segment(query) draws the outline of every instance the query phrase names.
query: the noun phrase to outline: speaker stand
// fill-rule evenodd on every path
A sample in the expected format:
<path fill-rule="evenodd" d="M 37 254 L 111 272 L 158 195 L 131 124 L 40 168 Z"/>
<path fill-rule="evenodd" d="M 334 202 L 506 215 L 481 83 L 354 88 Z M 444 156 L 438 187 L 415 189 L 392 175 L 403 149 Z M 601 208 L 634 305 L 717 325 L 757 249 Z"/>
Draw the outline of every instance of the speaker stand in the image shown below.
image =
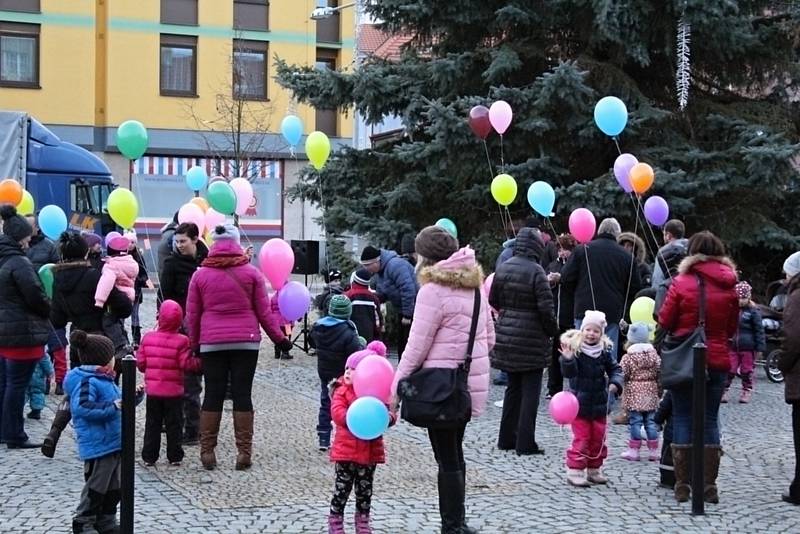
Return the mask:
<path fill-rule="evenodd" d="M 305 313 L 303 319 L 303 326 L 299 333 L 295 337 L 292 341 L 293 345 L 307 354 L 309 354 L 310 347 L 308 341 L 308 336 L 310 333 L 308 322 L 308 313 Z M 304 285 L 308 288 L 308 274 L 304 274 Z M 302 339 L 302 345 L 298 344 L 298 340 Z"/>

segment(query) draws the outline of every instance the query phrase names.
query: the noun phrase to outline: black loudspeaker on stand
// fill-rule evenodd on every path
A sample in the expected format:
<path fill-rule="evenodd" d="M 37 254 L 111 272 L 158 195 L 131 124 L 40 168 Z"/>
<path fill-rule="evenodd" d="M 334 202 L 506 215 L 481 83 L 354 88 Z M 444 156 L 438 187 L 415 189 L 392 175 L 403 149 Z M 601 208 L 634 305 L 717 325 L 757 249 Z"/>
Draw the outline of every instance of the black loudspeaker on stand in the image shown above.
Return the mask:
<path fill-rule="evenodd" d="M 315 275 L 319 273 L 319 241 L 307 240 L 291 240 L 290 244 L 294 254 L 295 260 L 294 267 L 292 271 L 293 274 L 300 274 L 304 276 L 304 285 L 308 288 L 308 275 Z M 308 336 L 310 333 L 308 322 L 308 314 L 306 313 L 303 318 L 303 326 L 301 330 L 292 341 L 295 346 L 308 354 L 309 350 Z M 302 345 L 297 343 L 302 337 Z"/>

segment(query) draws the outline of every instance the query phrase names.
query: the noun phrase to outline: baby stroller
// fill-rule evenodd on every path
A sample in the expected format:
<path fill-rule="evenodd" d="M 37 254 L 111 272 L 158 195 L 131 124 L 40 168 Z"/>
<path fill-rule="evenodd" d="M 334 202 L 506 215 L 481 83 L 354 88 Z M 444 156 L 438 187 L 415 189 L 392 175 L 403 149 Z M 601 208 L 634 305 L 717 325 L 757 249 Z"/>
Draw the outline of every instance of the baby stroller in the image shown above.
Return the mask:
<path fill-rule="evenodd" d="M 768 288 L 767 295 L 770 305 L 757 305 L 760 311 L 765 332 L 767 349 L 764 354 L 764 359 L 755 363 L 763 365 L 769 381 L 777 383 L 783 382 L 784 378 L 777 365 L 781 354 L 781 347 L 783 339 L 782 324 L 782 316 L 785 299 L 785 285 L 782 280 L 771 283 Z"/>

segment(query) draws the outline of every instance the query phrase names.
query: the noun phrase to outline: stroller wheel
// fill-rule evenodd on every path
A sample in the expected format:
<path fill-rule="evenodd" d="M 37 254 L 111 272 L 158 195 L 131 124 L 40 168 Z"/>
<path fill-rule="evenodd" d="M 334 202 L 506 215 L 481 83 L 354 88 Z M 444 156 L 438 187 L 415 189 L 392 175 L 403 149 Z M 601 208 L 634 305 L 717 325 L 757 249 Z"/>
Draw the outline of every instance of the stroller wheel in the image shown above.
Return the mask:
<path fill-rule="evenodd" d="M 770 382 L 776 383 L 780 383 L 784 381 L 783 373 L 778 369 L 778 361 L 782 352 L 779 348 L 769 353 L 764 364 L 767 377 Z"/>

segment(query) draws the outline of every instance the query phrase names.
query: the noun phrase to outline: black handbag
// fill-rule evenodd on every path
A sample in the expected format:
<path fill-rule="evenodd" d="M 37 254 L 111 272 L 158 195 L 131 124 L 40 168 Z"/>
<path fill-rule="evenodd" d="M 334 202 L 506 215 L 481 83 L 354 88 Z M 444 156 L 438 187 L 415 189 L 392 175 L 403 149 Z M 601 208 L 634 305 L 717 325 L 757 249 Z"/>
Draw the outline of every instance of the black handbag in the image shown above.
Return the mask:
<path fill-rule="evenodd" d="M 440 429 L 454 428 L 470 422 L 472 410 L 468 381 L 469 374 L 480 311 L 481 298 L 480 291 L 476 288 L 468 346 L 464 362 L 454 369 L 442 368 L 424 368 L 416 371 L 400 381 L 397 387 L 397 395 L 401 402 L 401 418 L 415 426 Z"/>
<path fill-rule="evenodd" d="M 698 326 L 690 335 L 684 338 L 678 338 L 669 334 L 664 341 L 661 357 L 661 386 L 666 389 L 675 389 L 691 387 L 694 374 L 694 346 L 699 343 L 705 344 L 706 340 L 705 326 L 706 298 L 704 281 L 701 276 L 696 276 L 699 290 Z"/>

